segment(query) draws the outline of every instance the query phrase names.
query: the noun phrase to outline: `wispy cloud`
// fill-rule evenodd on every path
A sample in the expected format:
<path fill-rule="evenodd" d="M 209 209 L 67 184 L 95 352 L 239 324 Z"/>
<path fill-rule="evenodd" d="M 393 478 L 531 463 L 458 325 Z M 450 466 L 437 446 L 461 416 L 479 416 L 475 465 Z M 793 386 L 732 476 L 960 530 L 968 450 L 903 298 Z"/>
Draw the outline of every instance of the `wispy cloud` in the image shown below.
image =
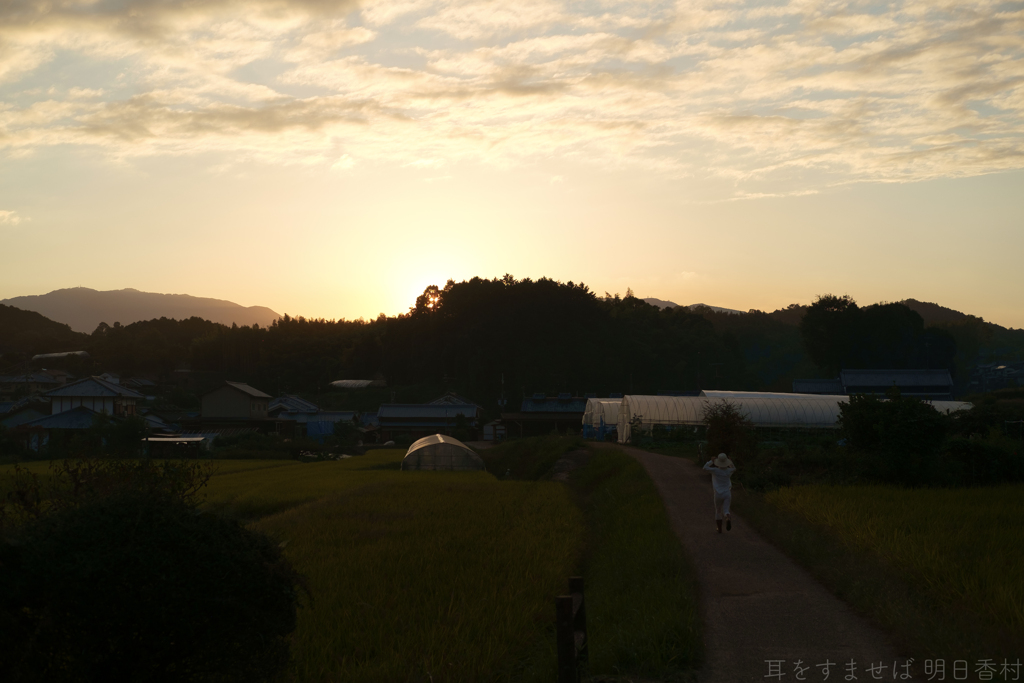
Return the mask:
<path fill-rule="evenodd" d="M 0 210 L 0 225 L 8 224 L 13 225 L 19 225 L 22 219 L 16 211 L 8 210 Z"/>
<path fill-rule="evenodd" d="M 640 166 L 661 172 L 724 178 L 735 184 L 737 197 L 806 192 L 828 183 L 868 180 L 899 181 L 978 174 L 1024 166 L 1024 5 L 983 1 L 966 6 L 912 0 L 899 5 L 801 0 L 770 6 L 752 2 L 605 2 L 587 6 L 556 0 L 530 0 L 515 4 L 469 0 L 300 0 L 131 1 L 84 0 L 62 3 L 22 0 L 0 6 L 0 126 L 0 149 L 14 153 L 67 144 L 104 148 L 115 157 L 221 151 L 270 163 L 317 164 L 341 170 L 367 159 L 430 168 L 467 159 L 503 165 L 560 157 L 605 167 Z"/>

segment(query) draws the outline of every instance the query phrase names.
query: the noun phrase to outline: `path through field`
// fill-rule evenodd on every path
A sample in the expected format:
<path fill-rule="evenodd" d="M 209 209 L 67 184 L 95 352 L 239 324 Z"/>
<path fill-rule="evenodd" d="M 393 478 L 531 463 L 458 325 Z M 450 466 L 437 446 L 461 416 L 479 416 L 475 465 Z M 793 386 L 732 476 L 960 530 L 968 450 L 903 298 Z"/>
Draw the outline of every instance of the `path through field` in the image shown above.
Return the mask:
<path fill-rule="evenodd" d="M 850 608 L 733 514 L 733 531 L 716 534 L 710 477 L 688 460 L 655 454 L 629 447 L 621 447 L 643 464 L 655 483 L 665 503 L 675 531 L 696 567 L 701 588 L 701 607 L 705 626 L 706 664 L 699 678 L 700 683 L 744 683 L 750 681 L 826 681 L 821 663 L 833 662 L 827 681 L 850 681 L 849 661 L 854 660 L 856 681 L 874 680 L 867 667 L 880 663 L 886 666 L 880 679 L 892 681 L 894 661 L 899 661 L 885 635 L 852 612 Z M 779 669 L 770 670 L 768 660 L 776 660 Z M 797 661 L 807 669 L 798 677 Z M 767 676 L 772 673 L 783 673 L 781 677 Z"/>

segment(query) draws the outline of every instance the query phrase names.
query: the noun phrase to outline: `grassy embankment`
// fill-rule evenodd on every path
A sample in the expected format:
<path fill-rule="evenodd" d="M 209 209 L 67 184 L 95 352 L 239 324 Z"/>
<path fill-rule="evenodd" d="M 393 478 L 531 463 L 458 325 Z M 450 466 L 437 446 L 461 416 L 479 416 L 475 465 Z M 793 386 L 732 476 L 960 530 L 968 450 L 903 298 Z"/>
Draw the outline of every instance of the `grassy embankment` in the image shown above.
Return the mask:
<path fill-rule="evenodd" d="M 624 673 L 663 681 L 685 679 L 702 664 L 703 651 L 696 575 L 670 525 L 660 495 L 640 464 L 619 451 L 598 451 L 585 468 L 577 472 L 571 482 L 587 515 L 590 532 L 582 569 L 588 586 L 588 615 L 592 644 L 592 673 Z"/>
<path fill-rule="evenodd" d="M 656 487 L 638 462 L 619 451 L 599 450 L 583 457 L 587 463 L 572 473 L 568 483 L 587 520 L 586 544 L 580 560 L 580 571 L 585 580 L 590 643 L 590 675 L 638 677 L 667 681 L 688 679 L 700 665 L 703 657 L 696 576 L 672 530 Z M 533 479 L 544 476 L 564 453 L 584 448 L 582 439 L 545 437 L 511 442 L 483 454 L 490 470 L 503 476 Z M 536 680 L 551 680 L 539 675 Z"/>
<path fill-rule="evenodd" d="M 1024 539 L 1024 485 L 966 489 L 903 489 L 887 486 L 837 486 L 811 485 L 782 488 L 766 494 L 738 490 L 735 509 L 756 529 L 802 565 L 840 597 L 884 628 L 904 652 L 920 661 L 926 658 L 1017 658 L 1024 635 L 1024 558 L 1019 551 Z"/>

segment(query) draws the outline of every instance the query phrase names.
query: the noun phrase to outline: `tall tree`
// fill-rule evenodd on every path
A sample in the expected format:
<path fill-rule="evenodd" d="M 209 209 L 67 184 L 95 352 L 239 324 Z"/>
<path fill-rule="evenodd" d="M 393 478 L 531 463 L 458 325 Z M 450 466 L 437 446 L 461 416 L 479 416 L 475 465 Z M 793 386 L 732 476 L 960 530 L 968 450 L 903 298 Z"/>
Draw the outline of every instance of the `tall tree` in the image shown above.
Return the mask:
<path fill-rule="evenodd" d="M 800 329 L 807 352 L 815 363 L 826 373 L 835 374 L 851 361 L 856 344 L 858 316 L 860 310 L 855 301 L 848 295 L 838 296 L 830 294 L 819 296 L 808 309 L 800 323 Z"/>

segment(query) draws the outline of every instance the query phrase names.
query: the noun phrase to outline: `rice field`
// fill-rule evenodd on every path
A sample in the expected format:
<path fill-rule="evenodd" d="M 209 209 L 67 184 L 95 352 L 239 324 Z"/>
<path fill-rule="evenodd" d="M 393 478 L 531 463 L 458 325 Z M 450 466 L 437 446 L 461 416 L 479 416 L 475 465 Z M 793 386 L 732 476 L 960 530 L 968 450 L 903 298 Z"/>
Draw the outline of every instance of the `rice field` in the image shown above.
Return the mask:
<path fill-rule="evenodd" d="M 924 593 L 951 616 L 961 612 L 973 614 L 1005 642 L 1024 642 L 1024 507 L 1024 485 L 966 489 L 902 489 L 884 486 L 812 486 L 782 488 L 765 496 L 765 502 L 785 512 L 796 514 L 813 524 L 825 528 L 848 545 L 870 555 L 892 568 L 901 580 L 915 592 Z"/>
<path fill-rule="evenodd" d="M 675 679 L 698 666 L 701 654 L 695 581 L 653 486 L 638 463 L 620 452 L 601 452 L 573 475 L 569 485 L 552 481 L 500 480 L 488 472 L 402 472 L 396 468 L 405 451 L 393 448 L 339 461 L 210 460 L 214 473 L 205 490 L 204 508 L 239 519 L 283 544 L 285 555 L 305 577 L 310 592 L 300 609 L 292 646 L 294 679 L 303 682 L 545 682 L 555 679 L 554 596 L 565 593 L 568 577 L 582 573 L 586 580 L 592 673 Z M 523 457 L 530 469 L 575 446 L 577 442 L 540 440 L 502 465 L 507 470 Z M 49 462 L 27 464 L 26 468 L 44 477 L 49 473 Z"/>
<path fill-rule="evenodd" d="M 307 578 L 311 597 L 301 609 L 293 644 L 296 677 L 302 681 L 465 681 L 512 680 L 543 645 L 554 617 L 552 596 L 564 591 L 564 583 L 576 568 L 584 536 L 584 519 L 564 486 L 551 482 L 500 482 L 488 473 L 401 472 L 388 466 L 401 461 L 403 450 L 388 450 L 337 462 L 304 463 L 255 461 L 250 468 L 233 465 L 210 479 L 206 505 L 213 509 L 255 520 L 252 526 L 285 543 L 285 554 Z"/>

